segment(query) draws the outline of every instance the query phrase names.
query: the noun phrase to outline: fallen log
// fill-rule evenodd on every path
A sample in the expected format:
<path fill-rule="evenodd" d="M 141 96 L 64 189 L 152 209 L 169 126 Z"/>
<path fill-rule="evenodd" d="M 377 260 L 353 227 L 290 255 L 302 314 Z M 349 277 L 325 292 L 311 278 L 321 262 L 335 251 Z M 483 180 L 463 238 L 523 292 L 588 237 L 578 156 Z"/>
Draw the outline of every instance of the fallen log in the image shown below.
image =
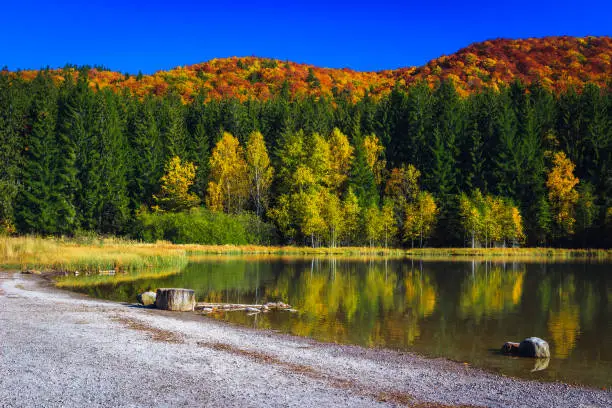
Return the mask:
<path fill-rule="evenodd" d="M 266 312 L 272 310 L 287 310 L 291 309 L 291 306 L 282 302 L 271 302 L 264 304 L 242 304 L 220 303 L 198 302 L 195 306 L 195 310 L 200 310 L 206 313 L 221 311 L 236 311 L 259 312 Z"/>

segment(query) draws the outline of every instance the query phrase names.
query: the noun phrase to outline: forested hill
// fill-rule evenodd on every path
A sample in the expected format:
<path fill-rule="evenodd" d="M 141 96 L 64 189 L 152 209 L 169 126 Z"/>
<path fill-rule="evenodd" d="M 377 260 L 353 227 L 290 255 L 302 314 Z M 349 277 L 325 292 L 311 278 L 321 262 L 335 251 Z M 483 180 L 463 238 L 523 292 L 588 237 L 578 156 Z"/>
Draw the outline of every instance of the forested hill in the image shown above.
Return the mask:
<path fill-rule="evenodd" d="M 152 75 L 129 75 L 98 68 L 89 70 L 88 74 L 92 87 L 109 88 L 118 91 L 128 89 L 137 96 L 150 95 L 162 96 L 170 92 L 179 93 L 185 101 L 192 100 L 195 95 L 202 94 L 212 99 L 227 98 L 266 100 L 283 91 L 293 98 L 313 95 L 331 97 L 344 94 L 355 102 L 367 92 L 374 97 L 386 94 L 397 84 L 410 85 L 424 80 L 432 86 L 444 79 L 452 78 L 459 93 L 463 96 L 486 87 L 497 89 L 518 79 L 527 84 L 539 81 L 545 88 L 560 92 L 572 87 L 581 88 L 587 81 L 603 86 L 608 84 L 612 70 L 612 38 L 607 37 L 551 37 L 516 40 L 497 39 L 473 44 L 451 55 L 434 59 L 423 66 L 373 72 L 359 72 L 348 69 L 331 69 L 271 59 L 253 57 L 213 59 L 207 62 L 158 72 Z M 77 75 L 77 68 L 52 71 L 58 81 L 68 74 Z M 36 77 L 37 71 L 21 71 L 16 74 L 29 79 Z"/>
<path fill-rule="evenodd" d="M 177 242 L 222 243 L 287 243 L 317 245 L 491 246 L 516 245 L 612 247 L 612 88 L 609 83 L 611 41 L 607 38 L 554 38 L 518 41 L 497 40 L 474 45 L 420 68 L 373 73 L 326 69 L 254 58 L 226 59 L 139 77 L 86 68 L 0 74 L 0 233 L 71 235 L 78 231 L 126 235 L 150 241 L 161 239 Z"/>

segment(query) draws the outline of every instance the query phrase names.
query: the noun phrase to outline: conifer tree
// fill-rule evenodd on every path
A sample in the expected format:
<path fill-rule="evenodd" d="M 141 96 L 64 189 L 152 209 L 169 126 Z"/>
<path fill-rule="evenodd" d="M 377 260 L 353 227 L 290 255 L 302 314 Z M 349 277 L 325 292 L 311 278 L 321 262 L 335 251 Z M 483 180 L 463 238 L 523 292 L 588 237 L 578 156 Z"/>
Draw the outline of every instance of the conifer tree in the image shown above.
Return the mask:
<path fill-rule="evenodd" d="M 54 166 L 58 150 L 56 137 L 57 105 L 57 92 L 48 73 L 40 72 L 31 84 L 32 95 L 32 101 L 27 114 L 27 124 L 30 130 L 26 133 L 23 143 L 24 154 L 23 185 L 19 192 L 16 203 L 16 221 L 20 231 L 30 233 L 54 234 L 58 232 L 57 220 L 54 206 L 57 195 L 54 189 L 55 176 L 54 171 Z"/>
<path fill-rule="evenodd" d="M 7 75 L 0 74 L 0 232 L 15 232 L 15 216 L 14 212 L 15 202 L 19 190 L 23 156 L 23 129 L 25 129 L 25 123 L 26 111 L 29 103 L 23 82 L 11 78 Z"/>
<path fill-rule="evenodd" d="M 358 199 L 360 208 L 367 208 L 373 205 L 378 205 L 379 199 L 379 193 L 377 188 L 375 175 L 372 169 L 368 163 L 368 157 L 362 140 L 356 140 L 355 153 L 355 158 L 350 173 L 349 185 L 352 191 Z"/>
<path fill-rule="evenodd" d="M 160 133 L 156 123 L 153 102 L 151 99 L 146 99 L 141 102 L 137 102 L 134 115 L 131 119 L 130 128 L 130 143 L 133 151 L 132 158 L 132 164 L 130 172 L 130 194 L 132 198 L 134 208 L 141 204 L 152 204 L 151 200 L 153 196 L 157 191 L 159 181 L 162 176 L 164 167 L 164 150 L 160 137 Z"/>

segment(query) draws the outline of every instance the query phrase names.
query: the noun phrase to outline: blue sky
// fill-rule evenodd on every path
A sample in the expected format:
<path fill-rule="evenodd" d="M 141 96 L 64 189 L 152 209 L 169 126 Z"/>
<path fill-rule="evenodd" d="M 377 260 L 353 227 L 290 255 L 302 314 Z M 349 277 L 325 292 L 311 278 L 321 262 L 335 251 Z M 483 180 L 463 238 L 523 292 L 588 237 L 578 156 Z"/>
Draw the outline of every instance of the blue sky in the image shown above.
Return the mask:
<path fill-rule="evenodd" d="M 554 35 L 612 35 L 612 2 L 608 0 L 574 1 L 469 1 L 456 2 L 398 1 L 381 0 L 368 2 L 352 1 L 245 1 L 221 2 L 176 0 L 169 2 L 155 1 L 46 1 L 18 0 L 5 2 L 0 8 L 0 65 L 15 69 L 39 68 L 44 66 L 61 67 L 67 63 L 101 65 L 123 72 L 136 73 L 140 70 L 144 73 L 205 61 L 217 57 L 254 55 L 308 63 L 326 67 L 347 67 L 359 70 L 379 70 L 424 64 L 432 58 L 451 53 L 474 42 L 495 38 L 521 38 Z"/>

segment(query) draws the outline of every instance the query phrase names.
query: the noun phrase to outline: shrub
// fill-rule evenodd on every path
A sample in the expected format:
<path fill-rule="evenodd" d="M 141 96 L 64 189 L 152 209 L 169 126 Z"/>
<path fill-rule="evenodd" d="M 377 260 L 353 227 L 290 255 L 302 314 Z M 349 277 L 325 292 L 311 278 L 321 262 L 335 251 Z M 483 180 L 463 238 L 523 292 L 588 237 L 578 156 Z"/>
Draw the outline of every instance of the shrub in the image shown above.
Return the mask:
<path fill-rule="evenodd" d="M 236 215 L 230 215 L 219 212 L 214 212 L 204 208 L 199 208 L 189 211 L 174 213 L 151 213 L 144 211 L 137 215 L 135 234 L 137 238 L 147 242 L 155 242 L 161 240 L 166 240 L 178 244 L 199 244 L 216 245 L 223 244 L 244 245 L 248 244 L 269 245 L 277 243 L 277 235 L 274 227 L 270 224 L 262 221 L 252 213 L 244 213 Z"/>

